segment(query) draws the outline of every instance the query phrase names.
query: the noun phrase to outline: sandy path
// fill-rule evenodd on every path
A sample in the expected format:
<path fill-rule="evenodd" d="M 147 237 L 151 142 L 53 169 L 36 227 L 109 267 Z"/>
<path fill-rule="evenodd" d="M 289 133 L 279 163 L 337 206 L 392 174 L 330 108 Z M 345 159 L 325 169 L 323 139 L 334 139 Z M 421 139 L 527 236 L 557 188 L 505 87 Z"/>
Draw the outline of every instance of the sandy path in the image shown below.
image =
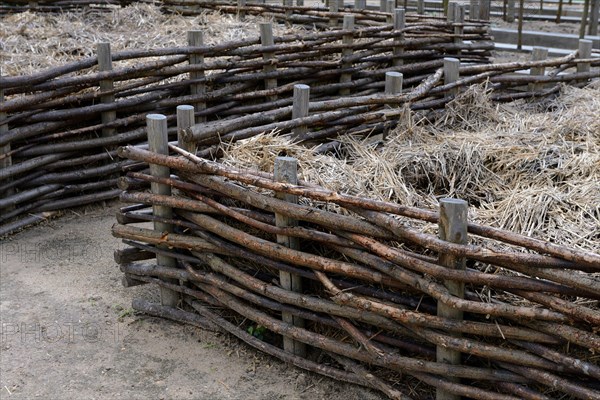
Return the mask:
<path fill-rule="evenodd" d="M 112 258 L 113 250 L 124 246 L 109 234 L 116 209 L 114 205 L 104 210 L 97 209 L 79 217 L 71 213 L 55 221 L 28 230 L 0 243 L 0 310 L 2 330 L 0 340 L 0 399 L 7 399 L 244 399 L 325 399 L 341 396 L 344 400 L 361 399 L 382 399 L 379 395 L 362 388 L 338 383 L 300 370 L 258 353 L 231 337 L 143 315 L 136 315 L 129 309 L 133 297 L 155 298 L 157 289 L 147 286 L 126 289 L 120 284 L 121 274 Z"/>

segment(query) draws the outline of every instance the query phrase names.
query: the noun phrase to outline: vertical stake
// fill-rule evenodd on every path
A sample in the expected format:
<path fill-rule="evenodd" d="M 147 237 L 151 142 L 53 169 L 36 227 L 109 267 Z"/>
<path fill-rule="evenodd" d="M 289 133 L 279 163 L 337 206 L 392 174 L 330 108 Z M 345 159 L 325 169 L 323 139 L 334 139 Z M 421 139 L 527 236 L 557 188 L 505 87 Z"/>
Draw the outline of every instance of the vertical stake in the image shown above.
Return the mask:
<path fill-rule="evenodd" d="M 354 7 L 357 10 L 364 10 L 366 7 L 366 0 L 355 0 Z"/>
<path fill-rule="evenodd" d="M 420 15 L 424 15 L 425 13 L 424 0 L 417 0 L 417 13 Z"/>
<path fill-rule="evenodd" d="M 394 10 L 393 27 L 395 31 L 400 31 L 398 35 L 394 37 L 393 56 L 392 66 L 399 66 L 403 65 L 404 61 L 402 57 L 405 48 L 401 45 L 404 39 L 404 35 L 401 31 L 405 28 L 406 23 L 405 18 L 405 8 L 397 8 Z"/>
<path fill-rule="evenodd" d="M 479 0 L 479 16 L 481 20 L 489 21 L 490 19 L 490 1 L 492 0 Z"/>
<path fill-rule="evenodd" d="M 446 16 L 448 22 L 455 22 L 455 9 L 457 5 L 457 3 L 453 2 L 449 2 Z"/>
<path fill-rule="evenodd" d="M 517 49 L 520 50 L 522 49 L 523 36 L 522 32 L 523 32 L 524 7 L 524 1 L 526 0 L 519 0 L 518 21 L 518 32 Z"/>
<path fill-rule="evenodd" d="M 386 12 L 387 6 L 387 0 L 380 0 L 380 11 L 382 12 Z"/>
<path fill-rule="evenodd" d="M 393 23 L 394 14 L 395 4 L 396 3 L 395 0 L 387 0 L 386 5 L 386 13 L 390 14 L 386 16 L 386 23 L 391 24 Z"/>
<path fill-rule="evenodd" d="M 385 95 L 392 95 L 401 94 L 402 90 L 403 82 L 403 74 L 398 72 L 391 71 L 385 73 Z M 391 128 L 391 123 L 385 122 L 381 140 L 385 141 L 388 135 Z"/>
<path fill-rule="evenodd" d="M 600 0 L 591 0 L 590 17 L 590 21 L 588 31 L 588 35 L 593 36 L 598 36 L 598 29 L 600 14 Z"/>
<path fill-rule="evenodd" d="M 467 229 L 467 223 L 468 205 L 465 200 L 445 198 L 440 200 L 439 238 L 452 243 L 463 244 L 468 244 Z M 461 365 L 461 353 L 455 350 L 451 350 L 441 346 L 436 347 L 437 361 L 454 365 Z M 439 264 L 446 267 L 454 269 L 466 269 L 466 258 L 444 253 L 439 255 Z M 445 304 L 438 302 L 437 309 L 437 316 L 459 320 L 463 320 L 463 312 Z M 452 296 L 460 298 L 464 298 L 464 283 L 449 280 L 445 280 L 444 284 Z M 461 396 L 450 393 L 438 388 L 436 391 L 436 400 L 460 400 Z M 459 379 L 450 379 L 456 383 Z"/>
<path fill-rule="evenodd" d="M 193 154 L 196 154 L 197 146 L 193 141 L 188 141 L 184 139 L 184 130 L 189 128 L 195 124 L 194 111 L 194 107 L 190 105 L 181 105 L 176 108 L 177 112 L 177 129 L 178 147 L 179 147 Z"/>
<path fill-rule="evenodd" d="M 400 94 L 402 92 L 403 80 L 403 74 L 398 72 L 385 72 L 385 94 L 388 95 Z"/>
<path fill-rule="evenodd" d="M 4 123 L 7 117 L 7 114 L 3 112 L 0 112 L 0 135 L 4 134 L 9 131 L 8 124 Z M 0 159 L 0 169 L 3 169 L 12 166 L 12 156 L 7 156 L 7 157 Z M 10 142 L 0 147 L 0 155 L 5 155 L 11 151 L 11 146 Z M 15 192 L 11 187 L 2 193 L 0 193 L 3 197 L 7 197 Z M 0 87 L 0 103 L 4 103 L 4 90 Z"/>
<path fill-rule="evenodd" d="M 297 159 L 290 157 L 277 157 L 275 161 L 274 170 L 275 181 L 293 184 L 297 184 Z M 300 293 L 302 292 L 302 281 L 300 276 L 288 272 L 280 271 L 280 284 L 284 289 Z M 284 350 L 302 357 L 306 357 L 306 345 L 291 338 L 284 336 Z M 299 250 L 300 247 L 299 238 L 281 235 L 277 235 L 277 243 L 291 249 Z M 276 213 L 276 227 L 290 227 L 297 226 L 297 221 L 286 216 Z M 304 327 L 304 320 L 290 313 L 282 312 L 282 321 L 298 327 Z M 297 196 L 283 193 L 277 193 L 275 197 L 293 203 L 298 203 Z"/>
<path fill-rule="evenodd" d="M 590 59 L 592 51 L 593 44 L 592 40 L 584 39 L 579 39 L 578 56 L 579 59 Z M 589 72 L 591 68 L 591 63 L 577 63 L 577 72 Z"/>
<path fill-rule="evenodd" d="M 245 13 L 244 8 L 246 5 L 246 0 L 237 0 L 238 10 L 238 18 L 241 22 L 242 21 L 245 19 Z"/>
<path fill-rule="evenodd" d="M 547 59 L 548 53 L 548 49 L 541 47 L 534 47 L 532 53 L 532 61 L 539 61 Z M 545 67 L 532 67 L 530 70 L 530 75 L 541 76 L 545 75 Z M 531 83 L 528 90 L 535 91 L 542 89 L 544 85 L 542 84 Z"/>
<path fill-rule="evenodd" d="M 579 34 L 579 38 L 582 39 L 585 37 L 585 32 L 588 20 L 589 13 L 588 12 L 590 4 L 590 0 L 585 0 L 583 8 L 583 10 L 580 29 Z"/>
<path fill-rule="evenodd" d="M 515 18 L 515 0 L 507 0 L 507 10 L 506 21 L 510 23 L 514 22 Z M 562 0 L 560 0 L 561 4 L 562 4 Z"/>
<path fill-rule="evenodd" d="M 464 33 L 465 11 L 465 7 L 461 5 L 457 4 L 454 10 L 454 24 L 455 22 L 454 32 L 455 36 L 454 43 L 459 45 L 463 45 L 463 39 L 462 37 Z M 458 48 L 456 54 L 460 56 L 462 51 Z"/>
<path fill-rule="evenodd" d="M 274 46 L 274 40 L 272 27 L 272 23 L 260 23 L 260 30 L 261 42 L 262 46 Z M 275 54 L 272 52 L 264 52 L 263 55 L 263 60 L 266 62 L 262 70 L 267 73 L 276 71 L 275 65 L 271 61 L 275 61 Z M 265 78 L 265 90 L 275 89 L 277 86 L 277 78 Z M 277 101 L 277 95 L 267 96 L 268 101 Z"/>
<path fill-rule="evenodd" d="M 309 109 L 310 89 L 309 85 L 301 84 L 294 85 L 293 98 L 292 119 L 302 118 L 308 116 Z M 293 129 L 292 133 L 292 137 L 296 139 L 307 132 L 307 126 L 300 126 Z"/>
<path fill-rule="evenodd" d="M 168 143 L 167 120 L 166 116 L 159 114 L 150 114 L 146 116 L 149 150 L 159 154 L 168 155 Z M 161 287 L 160 289 L 161 303 L 162 305 L 174 307 L 178 305 L 179 295 L 177 292 Z M 161 165 L 150 164 L 150 171 L 152 176 L 167 178 L 171 175 L 169 168 Z M 172 218 L 173 212 L 171 207 L 157 205 L 153 205 L 153 215 L 164 218 Z M 152 193 L 162 195 L 171 196 L 171 186 L 152 182 L 151 187 Z M 176 268 L 176 259 L 162 255 L 156 254 L 157 265 Z M 158 231 L 162 234 L 173 232 L 173 226 L 162 222 L 154 221 L 154 230 Z M 172 283 L 179 283 L 176 279 Z"/>
<path fill-rule="evenodd" d="M 112 58 L 111 54 L 110 43 L 103 42 L 97 44 L 97 49 L 98 65 L 99 71 L 112 71 Z M 108 104 L 115 102 L 115 98 L 114 94 L 101 94 L 105 92 L 109 92 L 114 90 L 114 84 L 112 79 L 105 80 L 100 80 L 101 103 Z M 106 111 L 102 112 L 101 117 L 102 124 L 107 124 L 116 120 L 116 110 Z M 115 135 L 117 129 L 113 128 L 102 128 L 102 136 L 106 137 Z"/>
<path fill-rule="evenodd" d="M 349 57 L 353 54 L 353 50 L 351 47 L 354 41 L 354 37 L 353 33 L 343 35 L 342 41 L 343 45 L 347 46 L 342 51 L 342 58 Z M 354 15 L 345 14 L 343 21 L 343 30 L 353 31 L 354 29 L 355 19 Z M 340 83 L 348 83 L 352 81 L 352 73 L 342 73 L 340 77 Z M 350 88 L 342 88 L 339 93 L 342 95 L 348 95 L 352 92 Z M 352 68 L 352 63 L 342 62 L 342 69 Z"/>
<path fill-rule="evenodd" d="M 448 57 L 443 59 L 444 84 L 451 83 L 457 81 L 459 77 L 460 61 L 456 58 Z M 456 96 L 458 93 L 458 88 L 453 88 L 447 93 L 451 96 Z"/>
<path fill-rule="evenodd" d="M 190 94 L 193 95 L 204 96 L 206 92 L 206 86 L 204 82 L 205 75 L 204 70 L 199 70 L 190 72 L 189 80 L 198 80 L 201 82 L 191 83 L 190 86 Z M 198 47 L 203 46 L 203 35 L 202 31 L 194 30 L 196 31 L 188 31 L 188 46 L 193 47 Z M 201 54 L 190 54 L 189 59 L 189 64 L 193 65 L 204 64 L 204 56 Z M 207 107 L 204 101 L 200 101 L 193 104 L 196 112 L 204 111 Z M 195 119 L 195 122 L 205 122 L 207 117 L 202 116 Z"/>
<path fill-rule="evenodd" d="M 329 9 L 330 13 L 338 13 L 339 11 L 339 2 L 336 0 L 331 0 L 329 3 Z M 329 26 L 332 27 L 337 27 L 338 25 L 338 20 L 337 16 L 332 16 L 330 17 Z"/>

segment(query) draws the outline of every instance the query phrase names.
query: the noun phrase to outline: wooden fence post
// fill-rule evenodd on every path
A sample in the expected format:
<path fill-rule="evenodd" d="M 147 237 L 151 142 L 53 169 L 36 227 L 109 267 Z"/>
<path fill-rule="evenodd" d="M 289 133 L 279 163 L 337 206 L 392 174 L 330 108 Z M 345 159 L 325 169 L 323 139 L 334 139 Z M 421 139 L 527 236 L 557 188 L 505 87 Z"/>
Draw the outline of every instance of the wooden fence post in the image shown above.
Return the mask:
<path fill-rule="evenodd" d="M 385 12 L 386 12 L 387 6 L 387 0 L 380 0 L 380 10 L 378 11 Z"/>
<path fill-rule="evenodd" d="M 290 157 L 277 157 L 275 161 L 274 172 L 275 181 L 297 184 L 297 159 Z M 300 276 L 287 272 L 279 271 L 281 288 L 295 292 L 302 293 L 302 281 Z M 284 336 L 284 350 L 302 357 L 306 357 L 306 345 L 303 343 Z M 298 250 L 300 247 L 298 238 L 281 235 L 277 235 L 277 243 L 289 248 Z M 287 312 L 282 312 L 282 321 L 298 327 L 304 327 L 304 320 Z M 297 221 L 283 215 L 276 213 L 276 227 L 290 227 L 297 226 Z M 297 196 L 277 192 L 276 197 L 292 203 L 298 203 Z"/>
<path fill-rule="evenodd" d="M 417 13 L 420 15 L 424 15 L 425 13 L 424 0 L 417 0 Z"/>
<path fill-rule="evenodd" d="M 196 31 L 188 31 L 188 46 L 193 47 L 198 47 L 203 45 L 203 35 L 202 31 L 194 30 Z M 204 82 L 190 83 L 190 95 L 204 95 L 206 92 L 206 86 Z M 189 59 L 189 65 L 204 64 L 204 56 L 200 54 L 190 54 Z M 203 70 L 199 71 L 191 71 L 189 78 L 192 80 L 204 80 L 205 74 Z M 193 104 L 196 112 L 202 111 L 206 109 L 206 102 L 201 101 Z M 198 123 L 206 121 L 206 117 L 202 116 L 194 120 Z"/>
<path fill-rule="evenodd" d="M 339 11 L 339 4 L 337 0 L 331 0 L 329 4 L 329 11 L 332 13 L 338 13 Z M 331 16 L 329 22 L 329 26 L 332 27 L 337 27 L 338 25 L 338 18 L 334 16 Z"/>
<path fill-rule="evenodd" d="M 302 118 L 308 116 L 309 109 L 310 89 L 309 85 L 301 84 L 294 85 L 293 98 L 292 119 Z M 307 126 L 300 126 L 292 129 L 292 138 L 296 139 L 307 132 Z"/>
<path fill-rule="evenodd" d="M 403 80 L 403 73 L 395 72 L 385 72 L 385 94 L 388 95 L 400 94 L 402 92 Z"/>
<path fill-rule="evenodd" d="M 452 83 L 458 80 L 459 76 L 460 60 L 456 58 L 446 57 L 443 61 L 444 80 L 444 84 Z M 452 96 L 456 96 L 458 93 L 458 88 L 455 88 L 448 91 L 448 95 Z"/>
<path fill-rule="evenodd" d="M 168 143 L 167 120 L 166 116 L 159 114 L 150 114 L 146 116 L 147 126 L 148 142 L 150 151 L 168 156 Z M 167 306 L 176 307 L 179 301 L 179 293 L 162 287 L 160 288 L 161 304 Z M 168 178 L 170 175 L 170 168 L 163 166 L 150 164 L 150 174 L 156 177 Z M 153 215 L 164 218 L 172 218 L 173 214 L 172 207 L 153 205 Z M 162 195 L 171 196 L 171 186 L 152 182 L 151 187 L 152 193 Z M 177 264 L 176 259 L 162 255 L 156 254 L 157 265 L 175 268 Z M 162 222 L 154 221 L 154 230 L 161 232 L 161 234 L 167 234 L 173 232 L 173 226 Z M 172 283 L 179 283 L 175 279 Z"/>
<path fill-rule="evenodd" d="M 507 6 L 506 21 L 510 23 L 514 22 L 515 18 L 515 0 L 507 0 Z"/>
<path fill-rule="evenodd" d="M 465 200 L 445 198 L 440 201 L 439 234 L 440 239 L 450 242 L 460 244 L 468 244 L 467 231 L 467 223 L 468 205 Z M 454 365 L 461 365 L 461 352 L 448 349 L 442 346 L 437 346 L 436 351 L 436 361 Z M 466 262 L 465 258 L 441 253 L 439 256 L 439 264 L 446 267 L 454 269 L 466 269 Z M 462 320 L 463 318 L 463 312 L 448 305 L 438 302 L 437 309 L 437 315 L 441 317 Z M 464 298 L 464 283 L 447 280 L 443 283 L 453 296 L 460 298 Z M 459 400 L 461 396 L 453 394 L 438 388 L 436 391 L 436 400 Z M 459 379 L 450 379 L 456 383 Z"/>
<path fill-rule="evenodd" d="M 600 14 L 600 0 L 591 0 L 590 19 L 588 34 L 592 36 L 598 36 L 598 29 Z"/>
<path fill-rule="evenodd" d="M 99 71 L 112 71 L 112 58 L 111 54 L 110 43 L 103 42 L 97 44 L 97 49 L 98 65 Z M 109 92 L 114 90 L 114 84 L 112 79 L 109 79 L 100 81 L 101 102 L 104 104 L 109 104 L 115 102 L 115 97 L 113 93 L 109 94 L 101 94 L 105 92 Z M 106 124 L 116 120 L 116 110 L 106 111 L 102 112 L 101 117 L 102 124 Z M 117 129 L 113 128 L 102 128 L 102 136 L 106 137 L 115 135 Z"/>
<path fill-rule="evenodd" d="M 518 21 L 517 49 L 520 50 L 522 49 L 523 28 L 524 8 L 524 4 L 525 0 L 519 0 Z"/>
<path fill-rule="evenodd" d="M 592 51 L 593 44 L 592 40 L 580 39 L 579 41 L 578 54 L 578 58 L 583 59 L 590 59 Z M 591 68 L 591 63 L 577 63 L 577 72 L 589 72 Z"/>
<path fill-rule="evenodd" d="M 260 23 L 261 46 L 274 46 L 274 40 L 272 27 L 272 23 Z M 263 55 L 263 60 L 268 62 L 263 66 L 263 71 L 267 73 L 269 72 L 273 72 L 276 70 L 276 66 L 269 62 L 275 59 L 275 54 L 272 52 L 264 52 Z M 277 78 L 265 78 L 265 90 L 274 89 L 277 87 Z M 268 101 L 277 101 L 277 95 L 267 96 Z"/>
<path fill-rule="evenodd" d="M 548 53 L 548 49 L 541 47 L 534 47 L 532 53 L 532 61 L 541 61 L 547 59 Z M 540 76 L 545 74 L 545 67 L 532 67 L 530 70 L 530 75 L 540 75 Z M 543 88 L 543 84 L 530 83 L 529 86 L 529 91 L 535 91 L 539 90 Z"/>
<path fill-rule="evenodd" d="M 8 124 L 4 123 L 7 117 L 7 114 L 1 111 L 0 116 L 0 135 L 4 134 L 9 131 Z M 0 169 L 3 169 L 12 166 L 12 158 L 10 155 L 0 159 Z M 11 152 L 11 146 L 10 142 L 0 147 L 0 155 L 3 156 Z M 8 196 L 14 193 L 14 190 L 11 188 L 2 192 L 0 198 L 8 197 Z M 4 90 L 0 87 L 0 103 L 4 103 Z M 1 77 L 1 70 L 0 75 Z"/>
<path fill-rule="evenodd" d="M 355 0 L 355 3 L 354 8 L 357 10 L 364 10 L 366 7 L 366 0 Z"/>
<path fill-rule="evenodd" d="M 457 5 L 457 3 L 453 2 L 449 2 L 448 5 L 446 16 L 447 21 L 450 22 L 455 22 L 455 9 Z"/>
<path fill-rule="evenodd" d="M 184 139 L 183 130 L 189 128 L 195 124 L 194 112 L 194 107 L 190 105 L 181 105 L 176 108 L 177 112 L 177 118 L 178 146 L 183 149 L 193 154 L 196 154 L 197 146 L 193 141 L 188 141 Z"/>
<path fill-rule="evenodd" d="M 588 20 L 590 4 L 590 0 L 585 0 L 583 8 L 583 10 L 580 28 L 579 34 L 579 38 L 582 39 L 585 37 L 585 32 Z"/>
<path fill-rule="evenodd" d="M 385 94 L 390 95 L 401 94 L 402 90 L 403 82 L 403 74 L 395 71 L 385 72 Z M 385 122 L 381 140 L 385 141 L 391 129 L 391 123 Z"/>
<path fill-rule="evenodd" d="M 461 5 L 457 4 L 454 10 L 454 23 L 456 24 L 454 28 L 454 35 L 455 33 L 454 43 L 459 44 L 463 44 L 463 39 L 462 37 L 464 33 L 465 11 L 465 7 Z M 456 52 L 457 55 L 461 56 L 461 51 L 459 48 Z"/>
<path fill-rule="evenodd" d="M 479 1 L 477 0 L 470 0 L 469 7 L 469 16 L 471 20 L 479 20 Z"/>
<path fill-rule="evenodd" d="M 489 21 L 490 19 L 490 6 L 491 1 L 489 0 L 479 0 L 479 16 L 481 20 Z"/>
<path fill-rule="evenodd" d="M 351 32 L 350 34 L 343 35 L 342 42 L 347 47 L 342 50 L 342 58 L 351 56 L 353 54 L 353 50 L 351 47 L 354 41 L 354 36 Z M 354 30 L 355 19 L 354 15 L 345 14 L 343 21 L 343 30 L 347 30 L 350 31 Z M 348 83 L 352 81 L 352 73 L 342 73 L 340 77 L 340 83 Z M 351 93 L 351 88 L 342 88 L 339 93 L 343 96 Z M 348 63 L 342 62 L 342 69 L 352 68 L 352 63 Z"/>
<path fill-rule="evenodd" d="M 393 18 L 395 6 L 395 0 L 387 0 L 386 5 L 386 13 L 390 14 L 386 16 L 386 23 L 391 24 L 393 23 Z"/>
<path fill-rule="evenodd" d="M 400 66 L 404 64 L 402 56 L 404 52 L 404 47 L 401 45 L 404 38 L 404 34 L 403 33 L 398 36 L 394 38 L 393 57 L 392 66 Z M 398 31 L 402 31 L 405 27 L 406 22 L 405 17 L 405 8 L 396 8 L 394 11 L 394 30 Z"/>

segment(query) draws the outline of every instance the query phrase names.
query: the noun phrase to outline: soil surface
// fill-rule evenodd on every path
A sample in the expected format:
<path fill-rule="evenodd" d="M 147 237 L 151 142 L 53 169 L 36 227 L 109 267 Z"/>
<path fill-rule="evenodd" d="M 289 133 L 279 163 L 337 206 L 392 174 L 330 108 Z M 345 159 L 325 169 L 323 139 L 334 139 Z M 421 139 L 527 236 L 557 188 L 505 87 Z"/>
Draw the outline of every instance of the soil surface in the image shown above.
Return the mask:
<path fill-rule="evenodd" d="M 63 217 L 27 230 L 0 242 L 0 308 L 1 322 L 0 349 L 0 399 L 328 399 L 332 398 L 376 400 L 385 397 L 362 387 L 337 382 L 290 366 L 254 350 L 233 337 L 133 312 L 130 301 L 137 297 L 158 301 L 158 288 L 150 285 L 124 289 L 121 283 L 122 274 L 113 259 L 113 250 L 125 247 L 110 232 L 118 204 L 113 204 L 103 209 L 96 207 L 90 211 L 70 211 Z"/>

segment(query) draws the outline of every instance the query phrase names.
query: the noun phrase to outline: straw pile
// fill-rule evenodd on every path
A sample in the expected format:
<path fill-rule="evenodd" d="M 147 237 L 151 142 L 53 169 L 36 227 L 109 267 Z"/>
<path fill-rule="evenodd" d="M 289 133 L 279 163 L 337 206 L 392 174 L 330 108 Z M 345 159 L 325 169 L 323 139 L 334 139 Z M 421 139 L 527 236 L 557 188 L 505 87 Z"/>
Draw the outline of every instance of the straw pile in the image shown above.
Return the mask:
<path fill-rule="evenodd" d="M 202 29 L 206 45 L 255 37 L 258 33 L 258 18 L 250 17 L 241 22 L 234 15 L 204 10 L 192 16 L 164 13 L 158 5 L 137 2 L 123 7 L 109 8 L 107 12 L 96 10 L 85 12 L 71 11 L 55 13 L 37 13 L 28 11 L 4 16 L 0 25 L 0 37 L 2 44 L 0 55 L 3 61 L 2 74 L 10 76 L 29 75 L 43 69 L 58 66 L 87 57 L 95 56 L 96 43 L 109 42 L 113 52 L 128 50 L 150 49 L 181 46 L 186 40 L 188 30 Z M 274 24 L 274 35 L 305 31 L 304 27 L 289 26 Z"/>
<path fill-rule="evenodd" d="M 484 85 L 475 85 L 448 104 L 445 111 L 438 114 L 408 112 L 399 118 L 399 126 L 383 141 L 380 136 L 366 139 L 347 136 L 340 138 L 340 155 L 315 154 L 314 150 L 293 144 L 289 138 L 269 133 L 232 144 L 223 144 L 224 152 L 223 163 L 234 167 L 272 172 L 274 158 L 283 153 L 299 158 L 301 178 L 340 192 L 413 206 L 436 208 L 441 197 L 453 197 L 467 200 L 474 207 L 472 218 L 480 222 L 528 235 L 593 251 L 600 250 L 600 118 L 600 87 L 597 82 L 585 88 L 563 86 L 558 97 L 541 103 L 521 101 L 502 105 L 493 104 Z"/>

